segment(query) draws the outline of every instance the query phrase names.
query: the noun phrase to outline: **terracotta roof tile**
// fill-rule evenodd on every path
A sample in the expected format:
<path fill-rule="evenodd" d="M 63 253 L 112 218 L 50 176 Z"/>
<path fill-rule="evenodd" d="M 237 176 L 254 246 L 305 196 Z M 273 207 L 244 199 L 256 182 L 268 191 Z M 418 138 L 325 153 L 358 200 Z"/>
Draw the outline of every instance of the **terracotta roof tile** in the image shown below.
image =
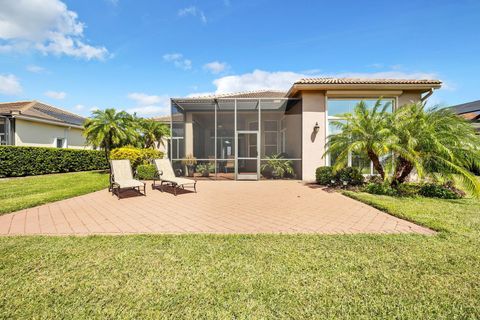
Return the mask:
<path fill-rule="evenodd" d="M 295 84 L 401 84 L 428 84 L 439 85 L 442 83 L 440 80 L 426 79 L 382 79 L 360 78 L 304 78 L 295 82 Z"/>

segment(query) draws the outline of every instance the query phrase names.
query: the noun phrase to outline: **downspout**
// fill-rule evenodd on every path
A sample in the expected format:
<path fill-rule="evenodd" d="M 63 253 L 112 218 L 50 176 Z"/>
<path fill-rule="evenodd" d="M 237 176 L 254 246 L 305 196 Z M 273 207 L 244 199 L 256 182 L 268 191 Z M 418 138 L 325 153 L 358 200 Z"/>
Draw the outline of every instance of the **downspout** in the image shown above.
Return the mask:
<path fill-rule="evenodd" d="M 427 93 L 427 94 L 422 97 L 421 96 L 421 101 L 423 104 L 426 100 L 427 99 L 433 94 L 433 89 L 430 89 Z"/>

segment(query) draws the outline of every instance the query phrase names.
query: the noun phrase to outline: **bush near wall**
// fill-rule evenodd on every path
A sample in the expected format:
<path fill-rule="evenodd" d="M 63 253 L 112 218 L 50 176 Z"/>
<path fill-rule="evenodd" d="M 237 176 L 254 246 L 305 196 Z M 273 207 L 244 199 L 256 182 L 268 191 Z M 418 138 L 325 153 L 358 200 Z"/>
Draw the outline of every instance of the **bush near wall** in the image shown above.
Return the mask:
<path fill-rule="evenodd" d="M 333 168 L 328 166 L 318 167 L 315 172 L 316 178 L 317 183 L 321 185 L 328 185 L 332 186 L 337 185 L 341 185 L 345 182 L 350 186 L 356 186 L 364 184 L 364 178 L 357 168 L 350 167 L 346 167 L 341 169 L 335 173 L 333 172 Z"/>
<path fill-rule="evenodd" d="M 107 169 L 108 165 L 103 151 L 88 150 L 61 149 L 57 148 L 10 146 L 0 146 L 0 177 L 14 177 L 34 175 L 95 170 Z"/>

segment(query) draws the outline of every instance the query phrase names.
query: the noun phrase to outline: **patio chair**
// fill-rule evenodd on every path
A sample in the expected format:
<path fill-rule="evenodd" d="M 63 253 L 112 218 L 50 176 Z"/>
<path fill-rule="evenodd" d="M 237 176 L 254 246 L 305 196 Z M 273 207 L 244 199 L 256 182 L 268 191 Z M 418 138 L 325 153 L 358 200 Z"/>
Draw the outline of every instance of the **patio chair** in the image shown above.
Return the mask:
<path fill-rule="evenodd" d="M 110 189 L 113 195 L 115 193 L 120 200 L 120 192 L 125 189 L 136 189 L 140 193 L 141 187 L 143 187 L 143 195 L 147 196 L 146 195 L 146 183 L 140 181 L 133 178 L 132 170 L 129 159 L 124 160 L 110 160 L 111 167 L 110 184 Z"/>
<path fill-rule="evenodd" d="M 160 182 L 159 190 L 163 192 L 163 185 L 169 185 L 173 187 L 175 197 L 177 194 L 177 189 L 180 188 L 185 189 L 185 186 L 193 186 L 195 193 L 197 192 L 196 185 L 197 181 L 189 179 L 178 177 L 175 176 L 172 166 L 169 159 L 155 159 L 154 162 L 157 172 L 155 179 L 153 180 L 152 189 L 157 187 L 156 183 L 158 179 Z"/>

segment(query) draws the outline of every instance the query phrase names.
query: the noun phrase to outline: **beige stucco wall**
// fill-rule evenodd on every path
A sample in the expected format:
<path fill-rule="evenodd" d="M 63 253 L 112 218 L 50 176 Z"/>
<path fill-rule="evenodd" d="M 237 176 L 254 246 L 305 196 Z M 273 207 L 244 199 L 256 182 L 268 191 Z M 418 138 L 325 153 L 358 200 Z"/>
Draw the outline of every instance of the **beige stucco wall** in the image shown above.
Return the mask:
<path fill-rule="evenodd" d="M 398 102 L 397 106 L 401 106 L 409 103 L 416 102 L 420 101 L 421 97 L 421 92 L 415 91 L 405 91 L 398 97 L 397 104 Z"/>
<path fill-rule="evenodd" d="M 302 93 L 302 106 L 303 110 L 302 123 L 302 180 L 307 181 L 314 181 L 316 168 L 325 165 L 325 159 L 322 157 L 325 149 L 326 133 L 325 122 L 326 124 L 325 111 L 325 96 L 324 92 L 318 91 L 306 91 Z M 321 127 L 317 134 L 314 134 L 313 130 L 316 123 Z"/>
<path fill-rule="evenodd" d="M 29 121 L 21 119 L 15 119 L 15 145 L 20 146 L 56 147 L 56 138 L 62 138 L 66 139 L 68 148 L 74 148 L 78 149 L 83 148 L 90 148 L 85 146 L 85 139 L 82 135 L 82 130 L 77 128 L 72 128 L 37 122 Z"/>

